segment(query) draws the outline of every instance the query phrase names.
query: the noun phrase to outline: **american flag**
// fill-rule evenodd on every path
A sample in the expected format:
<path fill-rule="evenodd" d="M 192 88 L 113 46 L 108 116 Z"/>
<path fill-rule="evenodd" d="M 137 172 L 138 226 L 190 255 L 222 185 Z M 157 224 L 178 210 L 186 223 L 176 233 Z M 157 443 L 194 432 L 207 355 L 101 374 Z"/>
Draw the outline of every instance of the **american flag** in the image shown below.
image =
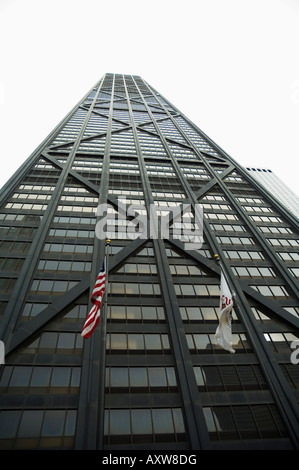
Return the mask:
<path fill-rule="evenodd" d="M 86 319 L 81 335 L 85 338 L 88 338 L 93 332 L 99 322 L 100 318 L 100 310 L 103 297 L 105 289 L 106 276 L 105 269 L 105 261 L 104 261 L 101 269 L 98 275 L 91 297 L 91 302 L 94 304 Z"/>

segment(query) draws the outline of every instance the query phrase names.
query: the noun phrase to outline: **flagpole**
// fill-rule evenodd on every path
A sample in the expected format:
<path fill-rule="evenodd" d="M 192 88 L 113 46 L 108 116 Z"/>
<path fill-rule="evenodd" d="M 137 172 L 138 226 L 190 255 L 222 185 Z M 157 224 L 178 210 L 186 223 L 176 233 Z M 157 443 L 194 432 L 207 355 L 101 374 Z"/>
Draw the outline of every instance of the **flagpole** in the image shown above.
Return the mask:
<path fill-rule="evenodd" d="M 106 240 L 105 253 L 105 262 L 106 284 L 103 302 L 102 322 L 100 332 L 100 369 L 99 373 L 100 379 L 100 385 L 101 391 L 99 397 L 99 427 L 98 442 L 97 449 L 102 450 L 104 442 L 104 429 L 105 409 L 104 411 L 105 403 L 105 393 L 106 371 L 106 353 L 107 331 L 108 292 L 109 287 L 108 283 L 109 269 L 109 249 L 111 246 L 111 240 L 107 238 Z"/>
<path fill-rule="evenodd" d="M 225 279 L 231 291 L 233 299 L 235 300 L 235 291 L 230 282 L 227 275 L 226 276 L 226 272 L 221 260 L 218 254 L 214 254 L 214 258 L 219 265 Z"/>

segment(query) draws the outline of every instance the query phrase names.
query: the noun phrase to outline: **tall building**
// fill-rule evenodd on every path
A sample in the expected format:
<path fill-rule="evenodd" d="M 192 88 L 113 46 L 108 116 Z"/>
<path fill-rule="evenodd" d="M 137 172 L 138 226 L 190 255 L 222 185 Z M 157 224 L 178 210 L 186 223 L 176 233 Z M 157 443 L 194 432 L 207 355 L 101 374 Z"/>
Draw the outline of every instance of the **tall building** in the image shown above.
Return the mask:
<path fill-rule="evenodd" d="M 186 451 L 232 449 L 298 449 L 299 429 L 298 408 L 299 286 L 298 221 L 258 182 L 157 91 L 138 76 L 106 74 L 70 112 L 3 187 L 0 204 L 1 230 L 0 338 L 5 346 L 5 362 L 0 368 L 0 449 L 101 449 L 111 451 L 129 449 Z M 234 297 L 232 332 L 234 354 L 221 348 L 214 338 L 219 321 L 220 278 L 222 269 Z M 107 248 L 107 295 L 99 324 L 87 340 L 80 335 L 91 305 L 91 294 Z M 199 207 L 203 210 L 202 232 L 197 211 Z M 214 254 L 219 256 L 221 266 L 215 261 Z M 106 248 L 106 237 L 112 240 Z"/>
<path fill-rule="evenodd" d="M 275 197 L 289 210 L 299 219 L 299 198 L 291 189 L 287 187 L 284 183 L 272 170 L 263 168 L 246 167 L 247 171 L 249 171 L 255 179 L 256 179 Z"/>

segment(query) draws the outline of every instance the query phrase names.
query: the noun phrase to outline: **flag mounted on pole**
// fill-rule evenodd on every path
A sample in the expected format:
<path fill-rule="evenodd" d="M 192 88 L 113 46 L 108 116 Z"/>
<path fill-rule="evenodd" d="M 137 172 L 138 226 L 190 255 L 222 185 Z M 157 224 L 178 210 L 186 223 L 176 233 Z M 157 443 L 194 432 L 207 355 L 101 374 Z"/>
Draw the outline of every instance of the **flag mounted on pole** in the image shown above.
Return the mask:
<path fill-rule="evenodd" d="M 104 295 L 106 282 L 105 259 L 102 266 L 102 267 L 99 273 L 92 293 L 91 300 L 93 306 L 88 315 L 86 320 L 81 334 L 84 338 L 88 338 L 93 332 L 99 322 L 100 318 L 100 312 L 102 301 Z"/>
<path fill-rule="evenodd" d="M 229 288 L 224 275 L 221 270 L 221 279 L 220 306 L 220 313 L 219 324 L 215 333 L 217 343 L 224 349 L 232 353 L 236 352 L 232 347 L 232 341 L 231 318 L 232 314 L 233 302 L 232 295 Z"/>

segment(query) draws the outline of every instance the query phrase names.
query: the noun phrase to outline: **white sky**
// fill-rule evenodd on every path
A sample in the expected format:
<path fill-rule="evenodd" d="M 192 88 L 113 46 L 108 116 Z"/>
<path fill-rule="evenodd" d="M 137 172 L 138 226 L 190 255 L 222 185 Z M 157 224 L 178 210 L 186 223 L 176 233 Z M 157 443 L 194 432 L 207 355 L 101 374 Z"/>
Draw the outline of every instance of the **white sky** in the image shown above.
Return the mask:
<path fill-rule="evenodd" d="M 245 166 L 255 166 L 272 169 L 293 191 L 299 194 L 298 164 L 299 158 L 299 0 L 151 0 L 147 2 L 139 0 L 0 0 L 0 136 L 1 161 L 0 188 L 52 130 L 106 72 L 139 75 L 163 95 L 238 162 Z"/>

